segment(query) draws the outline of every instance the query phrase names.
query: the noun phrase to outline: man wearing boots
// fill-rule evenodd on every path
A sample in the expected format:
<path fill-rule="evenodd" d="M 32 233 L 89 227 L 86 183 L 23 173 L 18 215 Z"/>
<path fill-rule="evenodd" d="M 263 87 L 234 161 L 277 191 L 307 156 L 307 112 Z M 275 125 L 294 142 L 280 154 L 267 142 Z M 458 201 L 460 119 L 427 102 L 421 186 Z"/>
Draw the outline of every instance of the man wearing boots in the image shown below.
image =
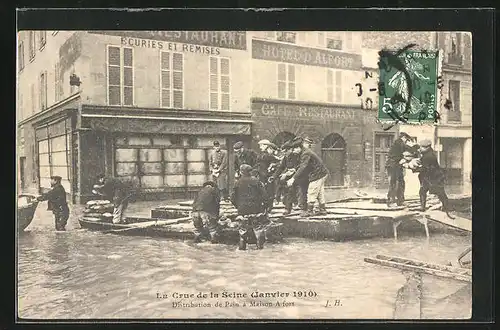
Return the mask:
<path fill-rule="evenodd" d="M 239 249 L 245 251 L 249 235 L 254 234 L 256 239 L 258 249 L 263 249 L 265 238 L 265 228 L 269 221 L 266 211 L 267 201 L 266 192 L 262 183 L 256 178 L 251 176 L 252 166 L 243 163 L 240 167 L 241 178 L 236 183 L 233 192 L 231 200 L 238 212 L 238 218 L 240 222 L 239 232 L 240 236 Z"/>
<path fill-rule="evenodd" d="M 51 185 L 52 189 L 46 193 L 41 195 L 36 199 L 39 201 L 48 201 L 48 206 L 47 210 L 52 211 L 54 215 L 55 223 L 55 227 L 56 231 L 65 231 L 65 227 L 67 223 L 69 216 L 69 210 L 66 198 L 66 193 L 64 188 L 61 184 L 62 177 L 58 176 L 51 176 Z"/>
<path fill-rule="evenodd" d="M 448 198 L 444 189 L 445 179 L 445 175 L 444 170 L 440 167 L 433 149 L 432 149 L 430 140 L 423 140 L 420 144 L 421 159 L 420 160 L 421 166 L 418 171 L 419 173 L 420 189 L 419 191 L 421 207 L 421 211 L 426 211 L 426 206 L 427 192 L 434 194 L 438 197 L 442 204 L 442 210 L 447 213 L 450 212 Z"/>
<path fill-rule="evenodd" d="M 227 170 L 228 164 L 228 160 L 227 151 L 221 149 L 220 144 L 217 140 L 213 143 L 214 147 L 214 150 L 211 154 L 209 160 L 209 166 L 212 174 L 213 180 L 217 185 L 218 189 L 220 190 L 221 196 L 226 202 L 229 199 Z"/>
<path fill-rule="evenodd" d="M 276 169 L 276 165 L 279 163 L 279 159 L 274 155 L 276 147 L 273 143 L 265 139 L 258 142 L 261 152 L 258 157 L 257 164 L 258 173 L 258 177 L 262 184 L 263 184 L 266 191 L 267 201 L 267 211 L 270 212 L 272 211 L 274 199 L 275 185 L 272 175 Z"/>
<path fill-rule="evenodd" d="M 299 166 L 295 174 L 288 182 L 289 186 L 293 185 L 294 181 L 299 180 L 308 180 L 307 199 L 307 207 L 302 213 L 303 216 L 312 216 L 314 213 L 314 206 L 317 199 L 319 206 L 319 210 L 318 214 L 322 215 L 327 214 L 326 208 L 325 193 L 324 189 L 325 181 L 329 173 L 321 158 L 310 149 L 303 147 L 302 143 L 298 144 L 297 142 L 293 144 L 293 148 L 300 150 L 300 161 Z"/>
<path fill-rule="evenodd" d="M 256 166 L 258 156 L 256 152 L 250 149 L 246 149 L 243 142 L 239 141 L 233 145 L 233 149 L 235 154 L 234 161 L 235 178 L 238 179 L 241 175 L 240 170 L 240 166 L 244 164 L 251 166 L 253 171 Z"/>
<path fill-rule="evenodd" d="M 287 141 L 282 147 L 285 154 L 279 166 L 276 171 L 273 175 L 273 181 L 277 182 L 280 187 L 281 185 L 282 192 L 284 197 L 283 202 L 285 206 L 285 212 L 282 214 L 286 216 L 291 213 L 292 207 L 297 198 L 297 184 L 288 187 L 287 182 L 295 173 L 298 166 L 299 165 L 300 155 L 292 152 L 291 143 Z"/>
<path fill-rule="evenodd" d="M 203 187 L 198 194 L 193 203 L 192 220 L 195 229 L 193 231 L 195 236 L 194 241 L 197 243 L 202 241 L 204 237 L 209 236 L 212 244 L 217 243 L 219 238 L 218 227 L 218 220 L 220 213 L 220 191 L 214 181 L 208 181 L 203 184 Z"/>
<path fill-rule="evenodd" d="M 408 149 L 407 142 L 411 140 L 411 137 L 406 133 L 400 131 L 399 138 L 394 141 L 389 151 L 386 164 L 386 168 L 389 179 L 389 189 L 387 197 L 387 204 L 389 207 L 392 203 L 396 202 L 398 206 L 403 205 L 404 201 L 405 184 L 403 167 L 401 166 L 400 162 L 403 157 L 403 152 Z"/>

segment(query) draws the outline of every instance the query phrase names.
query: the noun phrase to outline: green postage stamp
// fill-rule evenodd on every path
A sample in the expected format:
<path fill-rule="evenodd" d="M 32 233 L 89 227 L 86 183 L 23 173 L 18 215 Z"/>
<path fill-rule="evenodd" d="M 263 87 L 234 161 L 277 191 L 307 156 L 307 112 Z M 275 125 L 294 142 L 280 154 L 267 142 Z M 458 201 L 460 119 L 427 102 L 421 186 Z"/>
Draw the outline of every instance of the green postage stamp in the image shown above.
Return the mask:
<path fill-rule="evenodd" d="M 379 51 L 380 58 L 379 65 L 379 102 L 378 119 L 382 122 L 423 123 L 434 123 L 439 119 L 440 91 L 438 79 L 441 75 L 442 52 L 437 51 L 415 50 L 404 49 L 399 51 Z"/>

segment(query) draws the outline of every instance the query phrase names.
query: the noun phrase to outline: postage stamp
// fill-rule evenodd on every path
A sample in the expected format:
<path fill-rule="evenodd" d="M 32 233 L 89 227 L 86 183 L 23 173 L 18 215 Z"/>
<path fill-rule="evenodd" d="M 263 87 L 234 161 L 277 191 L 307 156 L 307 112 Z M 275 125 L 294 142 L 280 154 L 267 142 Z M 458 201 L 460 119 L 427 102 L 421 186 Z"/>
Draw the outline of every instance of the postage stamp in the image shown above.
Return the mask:
<path fill-rule="evenodd" d="M 394 121 L 409 123 L 434 123 L 439 117 L 438 111 L 440 104 L 440 91 L 438 87 L 438 79 L 440 75 L 442 57 L 440 51 L 433 51 L 404 49 L 399 51 L 379 51 L 380 58 L 379 65 L 379 101 L 378 118 L 381 122 Z"/>

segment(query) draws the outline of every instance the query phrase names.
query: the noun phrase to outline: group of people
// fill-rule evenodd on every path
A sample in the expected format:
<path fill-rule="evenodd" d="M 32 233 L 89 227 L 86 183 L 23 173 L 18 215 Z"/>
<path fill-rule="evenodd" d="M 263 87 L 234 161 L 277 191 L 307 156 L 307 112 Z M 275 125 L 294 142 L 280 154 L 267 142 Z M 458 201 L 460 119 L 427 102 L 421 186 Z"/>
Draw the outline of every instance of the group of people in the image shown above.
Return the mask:
<path fill-rule="evenodd" d="M 285 206 L 284 215 L 289 215 L 292 211 L 293 205 L 298 205 L 302 216 L 311 216 L 315 214 L 326 214 L 325 199 L 325 181 L 329 173 L 321 158 L 311 148 L 313 141 L 309 138 L 298 138 L 286 142 L 279 148 L 273 143 L 266 139 L 259 141 L 260 153 L 248 148 L 240 141 L 233 145 L 235 157 L 234 162 L 235 184 L 229 193 L 227 151 L 221 149 L 218 141 L 214 141 L 214 152 L 210 155 L 209 166 L 214 180 L 206 182 L 193 203 L 193 221 L 195 228 L 195 240 L 200 242 L 203 238 L 203 232 L 208 230 L 210 240 L 214 243 L 218 242 L 217 223 L 219 215 L 221 200 L 230 201 L 237 209 L 240 222 L 240 249 L 245 250 L 249 236 L 254 233 L 258 248 L 262 248 L 265 240 L 265 227 L 269 222 L 268 215 L 276 202 L 282 201 Z M 318 211 L 315 213 L 315 205 L 318 201 Z"/>
<path fill-rule="evenodd" d="M 386 167 L 389 179 L 389 189 L 387 197 L 387 203 L 389 207 L 394 203 L 400 206 L 404 204 L 405 198 L 405 178 L 404 173 L 405 169 L 417 173 L 420 184 L 419 194 L 421 211 L 426 211 L 427 193 L 435 194 L 442 203 L 442 210 L 449 215 L 450 208 L 448 198 L 445 189 L 445 174 L 444 169 L 440 167 L 437 158 L 431 145 L 431 141 L 426 139 L 417 144 L 413 140 L 407 133 L 401 132 L 399 136 L 392 145 L 389 151 Z"/>

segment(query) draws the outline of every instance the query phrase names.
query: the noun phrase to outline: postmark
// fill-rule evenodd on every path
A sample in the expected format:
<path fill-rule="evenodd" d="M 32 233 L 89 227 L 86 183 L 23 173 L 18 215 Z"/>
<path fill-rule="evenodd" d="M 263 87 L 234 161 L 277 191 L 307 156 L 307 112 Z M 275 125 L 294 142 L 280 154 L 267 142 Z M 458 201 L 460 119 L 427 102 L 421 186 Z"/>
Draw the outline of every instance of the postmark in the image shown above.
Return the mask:
<path fill-rule="evenodd" d="M 378 118 L 381 123 L 396 123 L 401 122 L 410 124 L 429 123 L 434 123 L 439 119 L 440 93 L 438 78 L 440 76 L 442 56 L 440 51 L 413 50 L 414 44 L 411 44 L 398 51 L 383 50 L 379 52 L 380 59 L 379 64 L 379 81 L 378 85 L 379 97 Z"/>

